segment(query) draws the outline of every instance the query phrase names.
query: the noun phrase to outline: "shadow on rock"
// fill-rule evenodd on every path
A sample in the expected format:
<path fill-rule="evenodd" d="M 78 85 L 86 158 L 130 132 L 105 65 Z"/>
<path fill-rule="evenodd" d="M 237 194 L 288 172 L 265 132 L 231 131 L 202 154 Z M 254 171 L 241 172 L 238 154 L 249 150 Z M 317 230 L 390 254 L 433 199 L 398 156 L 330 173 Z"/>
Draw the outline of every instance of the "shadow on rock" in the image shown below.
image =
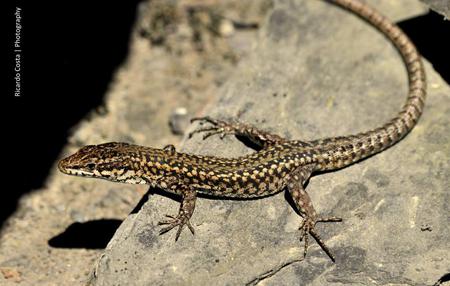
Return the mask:
<path fill-rule="evenodd" d="M 51 247 L 60 248 L 74 248 L 97 249 L 101 249 L 105 248 L 122 222 L 122 220 L 114 219 L 102 219 L 100 220 L 95 220 L 82 223 L 76 222 L 69 226 L 65 231 L 49 240 L 48 243 Z"/>

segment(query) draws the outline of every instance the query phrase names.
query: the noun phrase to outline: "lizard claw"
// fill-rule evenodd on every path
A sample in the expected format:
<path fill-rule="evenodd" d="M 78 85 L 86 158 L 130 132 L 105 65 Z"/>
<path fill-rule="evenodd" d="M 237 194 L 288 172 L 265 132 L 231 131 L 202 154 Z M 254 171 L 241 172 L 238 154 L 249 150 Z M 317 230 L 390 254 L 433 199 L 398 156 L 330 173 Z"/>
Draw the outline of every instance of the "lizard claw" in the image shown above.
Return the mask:
<path fill-rule="evenodd" d="M 201 133 L 205 132 L 204 137 L 203 135 L 203 140 L 211 136 L 219 134 L 220 135 L 220 139 L 222 139 L 227 135 L 231 134 L 230 135 L 235 133 L 235 129 L 231 124 L 221 120 L 217 120 L 207 116 L 203 117 L 199 117 L 193 118 L 191 119 L 191 123 L 196 122 L 194 121 L 199 121 L 200 125 L 203 125 L 205 123 L 210 123 L 211 125 L 212 126 L 199 128 L 189 133 L 188 137 L 190 138 L 196 133 Z"/>
<path fill-rule="evenodd" d="M 309 243 L 309 234 L 316 240 L 319 245 L 330 258 L 335 263 L 335 258 L 329 249 L 323 241 L 320 236 L 315 230 L 315 225 L 319 222 L 339 222 L 343 219 L 336 217 L 318 218 L 314 219 L 310 217 L 306 217 L 302 222 L 299 228 L 301 232 L 300 241 L 305 240 L 304 245 L 304 257 L 306 257 L 308 247 Z"/>
<path fill-rule="evenodd" d="M 194 229 L 190 223 L 189 218 L 182 214 L 180 214 L 176 217 L 170 215 L 166 215 L 166 217 L 170 218 L 168 220 L 164 220 L 159 222 L 158 225 L 168 225 L 167 227 L 163 227 L 160 231 L 159 233 L 160 235 L 165 233 L 171 230 L 178 225 L 178 229 L 176 234 L 175 241 L 177 241 L 181 233 L 181 232 L 185 225 L 187 225 L 192 234 L 194 235 Z"/>

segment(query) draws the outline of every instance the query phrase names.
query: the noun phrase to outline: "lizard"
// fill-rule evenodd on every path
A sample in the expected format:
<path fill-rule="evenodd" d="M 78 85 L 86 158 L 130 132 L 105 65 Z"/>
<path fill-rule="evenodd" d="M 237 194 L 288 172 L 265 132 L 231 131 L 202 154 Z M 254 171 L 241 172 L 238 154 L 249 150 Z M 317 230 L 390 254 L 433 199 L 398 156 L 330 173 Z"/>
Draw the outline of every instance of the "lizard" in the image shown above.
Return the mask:
<path fill-rule="evenodd" d="M 380 127 L 353 135 L 327 138 L 309 141 L 290 140 L 238 121 L 227 121 L 206 117 L 192 118 L 192 122 L 199 121 L 200 125 L 189 134 L 202 133 L 204 139 L 217 134 L 222 138 L 228 135 L 234 135 L 246 138 L 260 146 L 260 150 L 240 157 L 228 158 L 190 154 L 178 152 L 172 144 L 160 149 L 119 142 L 113 142 L 85 146 L 72 155 L 60 160 L 58 167 L 62 173 L 78 176 L 99 178 L 111 181 L 134 184 L 147 184 L 181 196 L 181 203 L 177 216 L 167 215 L 166 219 L 158 223 L 161 227 L 160 235 L 178 227 L 175 239 L 177 241 L 185 225 L 194 235 L 194 229 L 190 222 L 195 208 L 197 193 L 206 194 L 218 197 L 247 199 L 265 197 L 286 189 L 291 196 L 298 212 L 303 219 L 300 228 L 300 240 L 304 240 L 303 256 L 306 256 L 309 243 L 308 239 L 310 234 L 334 263 L 335 257 L 314 227 L 320 222 L 339 222 L 343 220 L 338 217 L 322 217 L 317 213 L 305 188 L 306 182 L 313 173 L 340 169 L 380 152 L 400 141 L 415 125 L 422 113 L 426 96 L 426 77 L 421 57 L 414 45 L 400 28 L 370 6 L 357 0 L 328 0 L 333 3 L 352 12 L 369 23 L 386 36 L 396 48 L 404 61 L 408 77 L 409 86 L 406 102 L 397 115 Z"/>

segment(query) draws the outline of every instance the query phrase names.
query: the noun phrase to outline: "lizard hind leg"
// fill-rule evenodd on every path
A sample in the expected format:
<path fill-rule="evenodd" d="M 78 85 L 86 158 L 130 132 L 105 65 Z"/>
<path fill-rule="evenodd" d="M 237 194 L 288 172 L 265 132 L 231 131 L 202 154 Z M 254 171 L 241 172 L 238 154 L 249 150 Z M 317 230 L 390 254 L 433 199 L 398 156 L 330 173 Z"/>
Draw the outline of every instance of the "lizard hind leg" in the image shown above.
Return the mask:
<path fill-rule="evenodd" d="M 299 228 L 301 232 L 300 240 L 304 240 L 304 257 L 306 256 L 309 243 L 309 234 L 316 240 L 319 245 L 334 263 L 335 257 L 315 229 L 315 225 L 319 222 L 339 222 L 343 219 L 336 217 L 322 217 L 318 216 L 316 211 L 308 194 L 304 189 L 303 185 L 310 175 L 312 171 L 312 167 L 296 171 L 287 183 L 287 188 L 292 197 L 297 209 L 303 218 L 303 220 Z"/>

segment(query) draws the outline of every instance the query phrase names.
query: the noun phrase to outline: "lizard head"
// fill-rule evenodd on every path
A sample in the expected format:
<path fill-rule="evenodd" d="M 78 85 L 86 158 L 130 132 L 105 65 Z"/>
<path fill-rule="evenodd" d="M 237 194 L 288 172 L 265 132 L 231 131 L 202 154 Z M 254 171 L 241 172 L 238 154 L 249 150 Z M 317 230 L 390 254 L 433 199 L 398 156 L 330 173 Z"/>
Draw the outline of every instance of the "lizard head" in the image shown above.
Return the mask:
<path fill-rule="evenodd" d="M 132 183 L 146 183 L 136 173 L 136 172 L 132 166 L 132 156 L 136 154 L 134 151 L 134 145 L 123 143 L 112 142 L 96 145 L 91 145 L 85 146 L 72 155 L 61 160 L 58 165 L 59 170 L 65 174 L 79 176 L 100 178 L 113 181 Z"/>

